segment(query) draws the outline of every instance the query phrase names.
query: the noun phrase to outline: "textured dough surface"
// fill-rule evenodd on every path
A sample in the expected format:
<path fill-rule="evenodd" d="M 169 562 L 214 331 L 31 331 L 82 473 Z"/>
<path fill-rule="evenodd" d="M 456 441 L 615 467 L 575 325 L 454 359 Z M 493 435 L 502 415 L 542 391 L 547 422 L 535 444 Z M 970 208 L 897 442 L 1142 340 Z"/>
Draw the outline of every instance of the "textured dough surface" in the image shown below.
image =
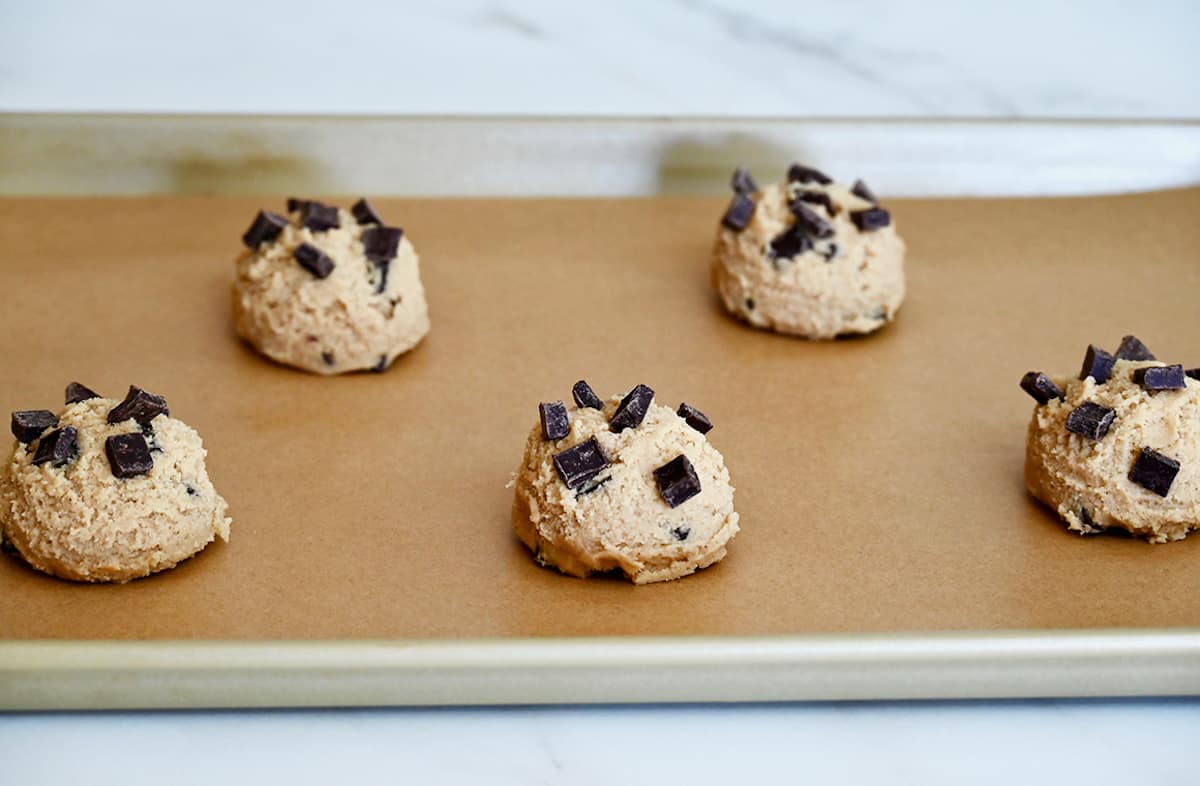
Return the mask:
<path fill-rule="evenodd" d="M 348 210 L 339 209 L 340 227 L 316 233 L 300 224 L 298 212 L 289 215 L 289 223 L 275 241 L 262 243 L 256 250 L 245 252 L 237 259 L 233 298 L 236 332 L 273 360 L 319 374 L 330 374 L 385 368 L 399 355 L 416 346 L 429 331 L 430 325 L 417 254 L 406 233 L 401 239 L 396 257 L 390 262 L 384 292 L 377 293 L 378 267 L 365 256 L 361 235 L 363 228 Z M 326 279 L 316 278 L 292 257 L 296 247 L 305 242 L 315 245 L 335 261 L 335 268 Z"/>
<path fill-rule="evenodd" d="M 1085 535 L 1116 527 L 1158 543 L 1183 539 L 1191 529 L 1200 528 L 1200 381 L 1187 379 L 1186 389 L 1148 392 L 1132 380 L 1133 372 L 1140 367 L 1163 366 L 1162 362 L 1117 360 L 1108 381 L 1098 385 L 1091 376 L 1084 379 L 1052 378 L 1066 396 L 1036 407 L 1028 429 L 1024 479 L 1031 494 L 1056 511 L 1072 530 Z M 1127 478 L 1135 460 L 1145 446 L 1180 461 L 1180 469 L 1165 499 Z M 1066 420 L 1071 411 L 1087 400 L 1114 410 L 1117 415 L 1108 433 L 1097 441 L 1067 431 Z"/>
<path fill-rule="evenodd" d="M 892 225 L 861 233 L 848 216 L 850 211 L 871 208 L 872 203 L 855 195 L 843 185 L 789 182 L 769 185 L 754 195 L 757 206 L 749 223 L 740 233 L 721 225 L 715 244 L 711 271 L 713 284 L 729 312 L 754 326 L 813 339 L 830 339 L 839 335 L 869 333 L 892 321 L 905 297 L 904 242 Z M 832 223 L 835 235 L 826 240 L 817 240 L 813 248 L 790 259 L 772 259 L 770 243 L 794 222 L 788 203 L 801 191 L 826 193 L 838 209 L 832 218 L 823 206 L 807 205 Z M 836 254 L 827 260 L 831 242 L 837 246 Z"/>
<path fill-rule="evenodd" d="M 738 515 L 733 508 L 733 488 L 722 457 L 709 441 L 670 409 L 653 403 L 641 425 L 615 434 L 608 425 L 621 397 L 614 397 L 605 403 L 603 411 L 569 405 L 570 433 L 560 440 L 545 441 L 539 425 L 528 436 L 523 463 L 516 475 L 512 518 L 517 535 L 535 554 L 539 562 L 576 577 L 620 568 L 636 585 L 676 579 L 718 562 L 725 556 L 727 543 L 738 531 Z M 596 479 L 610 478 L 594 490 L 578 495 L 562 481 L 553 464 L 553 456 L 594 436 L 611 463 Z M 660 495 L 652 472 L 682 453 L 690 459 L 701 482 L 701 492 L 674 509 L 670 508 Z M 684 529 L 689 533 L 682 541 L 674 533 Z"/>
<path fill-rule="evenodd" d="M 104 445 L 110 435 L 140 432 L 140 427 L 133 419 L 111 425 L 106 422 L 108 412 L 120 402 L 99 397 L 67 406 L 59 417 L 59 426 L 74 426 L 78 432 L 78 456 L 64 467 L 31 464 L 37 442 L 15 445 L 12 455 L 0 472 L 0 515 L 4 538 L 34 568 L 64 578 L 83 581 L 126 581 L 172 567 L 203 549 L 216 536 L 228 541 L 231 521 L 226 516 L 226 503 L 210 483 L 205 466 L 205 452 L 199 435 L 182 421 L 160 414 L 151 421 L 154 444 L 162 449 L 153 452 L 154 468 L 145 475 L 124 479 L 113 476 Z"/>

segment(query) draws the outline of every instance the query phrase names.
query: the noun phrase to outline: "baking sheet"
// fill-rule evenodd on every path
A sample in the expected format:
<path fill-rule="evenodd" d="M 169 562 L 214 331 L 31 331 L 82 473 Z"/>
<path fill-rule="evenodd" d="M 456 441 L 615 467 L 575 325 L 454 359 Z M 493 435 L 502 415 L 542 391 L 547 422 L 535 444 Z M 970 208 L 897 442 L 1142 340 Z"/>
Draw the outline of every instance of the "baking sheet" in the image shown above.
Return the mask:
<path fill-rule="evenodd" d="M 270 364 L 237 341 L 230 325 L 228 289 L 240 233 L 262 201 L 238 198 L 0 200 L 0 343 L 5 363 L 0 402 L 7 410 L 59 406 L 63 386 L 73 378 L 117 398 L 131 382 L 168 397 L 173 413 L 202 433 L 214 483 L 231 505 L 233 536 L 168 573 L 125 585 L 83 586 L 44 577 L 8 556 L 0 561 L 0 633 L 5 639 L 274 641 L 539 639 L 547 637 L 754 637 L 1015 630 L 1176 629 L 1200 626 L 1200 538 L 1157 547 L 1127 537 L 1075 537 L 1024 493 L 1021 477 L 1024 430 L 1033 404 L 1016 384 L 1026 370 L 1074 371 L 1088 342 L 1114 346 L 1124 332 L 1140 335 L 1162 359 L 1200 365 L 1200 322 L 1197 318 L 1200 189 L 1105 198 L 888 202 L 909 247 L 909 297 L 896 323 L 873 337 L 816 344 L 751 330 L 725 316 L 707 287 L 707 258 L 722 200 L 678 198 L 606 200 L 377 200 L 383 215 L 405 227 L 420 253 L 434 328 L 424 344 L 385 373 L 325 379 Z M 637 588 L 613 579 L 577 580 L 537 567 L 511 534 L 509 481 L 540 401 L 565 398 L 579 377 L 606 396 L 645 381 L 671 406 L 686 398 L 714 418 L 711 440 L 730 466 L 743 528 L 724 562 L 683 581 Z"/>

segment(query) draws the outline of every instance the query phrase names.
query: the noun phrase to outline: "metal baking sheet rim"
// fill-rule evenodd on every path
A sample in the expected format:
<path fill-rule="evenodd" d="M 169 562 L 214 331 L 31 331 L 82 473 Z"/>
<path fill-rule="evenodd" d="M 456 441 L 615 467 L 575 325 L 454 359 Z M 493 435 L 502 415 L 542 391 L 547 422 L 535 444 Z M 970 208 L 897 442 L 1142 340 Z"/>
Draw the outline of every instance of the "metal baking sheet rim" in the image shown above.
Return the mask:
<path fill-rule="evenodd" d="M 282 642 L 187 641 L 115 642 L 25 640 L 0 643 L 0 710 L 133 709 L 743 702 L 1200 695 L 1200 628 L 1128 630 L 970 632 L 729 638 L 678 637 L 656 638 Z"/>

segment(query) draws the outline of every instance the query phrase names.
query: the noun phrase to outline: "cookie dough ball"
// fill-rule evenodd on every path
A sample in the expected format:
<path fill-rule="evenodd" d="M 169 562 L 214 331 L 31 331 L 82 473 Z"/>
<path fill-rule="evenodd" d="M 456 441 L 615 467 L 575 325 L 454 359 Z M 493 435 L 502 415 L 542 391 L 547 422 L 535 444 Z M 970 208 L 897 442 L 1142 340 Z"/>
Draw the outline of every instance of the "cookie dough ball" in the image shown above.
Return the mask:
<path fill-rule="evenodd" d="M 1157 544 L 1182 539 L 1200 523 L 1200 371 L 1159 363 L 1137 339 L 1129 335 L 1115 354 L 1090 346 L 1079 378 L 1052 377 L 1031 371 L 1022 379 L 1022 387 L 1038 402 L 1028 429 L 1024 477 L 1029 492 L 1056 511 L 1070 530 L 1088 535 L 1117 527 Z"/>
<path fill-rule="evenodd" d="M 232 294 L 236 331 L 262 353 L 275 361 L 320 374 L 335 374 L 360 370 L 383 371 L 401 354 L 416 346 L 429 331 L 430 323 L 415 250 L 401 229 L 387 226 L 367 201 L 362 199 L 348 211 L 309 200 L 288 199 L 288 217 L 261 211 L 242 239 L 249 249 L 236 261 L 237 275 Z"/>
<path fill-rule="evenodd" d="M 733 178 L 734 197 L 723 218 L 713 251 L 712 283 L 728 311 L 752 325 L 812 339 L 829 339 L 840 335 L 870 333 L 893 320 L 905 296 L 904 245 L 888 214 L 861 180 L 848 189 L 814 169 L 793 164 L 785 182 L 759 189 L 746 171 L 738 169 Z"/>
<path fill-rule="evenodd" d="M 206 471 L 201 438 L 189 426 L 171 417 L 163 398 L 132 387 L 124 402 L 103 398 L 73 382 L 63 411 L 56 415 L 46 410 L 13 413 L 13 431 L 18 440 L 0 473 L 0 530 L 4 539 L 34 568 L 62 578 L 89 582 L 126 581 L 167 569 L 199 552 L 217 536 L 228 541 L 231 521 L 226 515 L 226 503 L 211 484 Z"/>
<path fill-rule="evenodd" d="M 738 515 L 733 508 L 733 489 L 722 457 L 705 436 L 712 425 L 703 414 L 685 404 L 677 412 L 653 402 L 654 391 L 641 384 L 627 395 L 602 402 L 582 380 L 575 385 L 573 406 L 555 402 L 541 405 L 541 423 L 529 433 L 522 465 L 516 474 L 513 522 L 517 535 L 534 554 L 539 563 L 578 577 L 619 568 L 635 585 L 677 579 L 722 560 L 728 542 L 738 531 Z"/>

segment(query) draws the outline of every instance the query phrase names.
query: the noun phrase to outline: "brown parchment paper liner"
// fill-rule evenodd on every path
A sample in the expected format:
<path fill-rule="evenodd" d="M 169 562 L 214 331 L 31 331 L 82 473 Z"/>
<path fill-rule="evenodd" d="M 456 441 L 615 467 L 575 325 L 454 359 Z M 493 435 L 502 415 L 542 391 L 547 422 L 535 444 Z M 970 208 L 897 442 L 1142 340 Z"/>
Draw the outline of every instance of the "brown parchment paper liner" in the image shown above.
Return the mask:
<path fill-rule="evenodd" d="M 418 248 L 434 326 L 427 341 L 385 373 L 325 379 L 273 365 L 237 341 L 230 326 L 229 287 L 238 240 L 260 199 L 0 200 L 0 408 L 57 408 L 72 378 L 117 398 L 131 382 L 168 397 L 172 411 L 203 435 L 212 480 L 231 505 L 232 538 L 165 574 L 120 586 L 81 586 L 37 574 L 12 557 L 0 558 L 0 637 L 9 638 L 156 639 L 298 639 L 640 635 L 740 635 L 1021 628 L 1164 627 L 1200 625 L 1200 538 L 1158 547 L 1121 537 L 1079 538 L 1026 495 L 1021 482 L 1023 438 L 1033 402 L 1016 385 L 1027 369 L 1073 372 L 1088 341 L 1113 346 L 1124 333 L 1137 333 L 1162 359 L 1200 366 L 1200 190 L 1090 199 L 887 201 L 909 246 L 909 297 L 895 324 L 868 338 L 814 344 L 746 328 L 725 315 L 708 289 L 708 257 L 722 200 L 376 200 L 383 215 L 404 228 Z M 537 567 L 511 533 L 509 480 L 541 400 L 565 399 L 582 376 L 603 396 L 648 382 L 666 405 L 692 402 L 716 421 L 710 437 L 730 467 L 743 528 L 723 563 L 685 580 L 643 588 L 612 580 L 577 580 Z"/>

